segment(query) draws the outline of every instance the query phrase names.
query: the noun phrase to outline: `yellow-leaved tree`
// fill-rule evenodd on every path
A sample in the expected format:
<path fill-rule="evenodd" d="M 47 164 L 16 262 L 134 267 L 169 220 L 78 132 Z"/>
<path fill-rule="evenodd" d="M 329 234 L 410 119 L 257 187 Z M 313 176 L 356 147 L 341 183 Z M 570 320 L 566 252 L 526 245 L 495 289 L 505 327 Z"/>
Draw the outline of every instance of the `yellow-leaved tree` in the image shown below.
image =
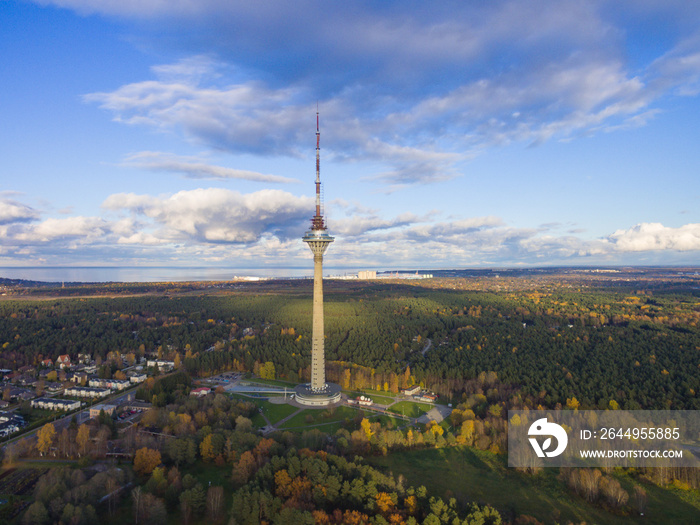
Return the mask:
<path fill-rule="evenodd" d="M 90 430 L 87 425 L 83 424 L 78 429 L 76 439 L 79 449 L 78 455 L 81 456 L 87 454 L 87 445 L 89 441 L 90 437 Z"/>
<path fill-rule="evenodd" d="M 44 456 L 50 449 L 50 448 L 53 443 L 56 433 L 53 423 L 46 423 L 37 433 L 37 437 L 38 439 L 36 447 L 40 454 L 40 456 Z"/>
<path fill-rule="evenodd" d="M 161 456 L 160 451 L 144 447 L 136 451 L 134 462 L 134 471 L 143 475 L 150 475 L 157 466 L 161 464 Z"/>

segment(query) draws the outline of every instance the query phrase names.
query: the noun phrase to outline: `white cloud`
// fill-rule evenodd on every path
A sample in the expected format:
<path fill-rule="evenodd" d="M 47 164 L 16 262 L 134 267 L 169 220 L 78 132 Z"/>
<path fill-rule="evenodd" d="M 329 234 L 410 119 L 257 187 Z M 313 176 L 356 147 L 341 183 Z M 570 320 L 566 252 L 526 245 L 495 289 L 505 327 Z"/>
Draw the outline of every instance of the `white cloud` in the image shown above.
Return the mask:
<path fill-rule="evenodd" d="M 296 265 L 310 257 L 300 239 L 313 207 L 313 198 L 296 196 L 280 190 L 265 190 L 247 194 L 215 188 L 179 192 L 168 196 L 114 194 L 103 202 L 106 217 L 77 216 L 41 219 L 38 212 L 27 213 L 20 202 L 14 203 L 19 212 L 9 214 L 10 221 L 0 225 L 0 251 L 4 263 L 14 261 L 60 264 L 66 261 L 105 262 L 132 264 L 144 259 L 193 264 L 198 261 L 215 263 Z M 343 202 L 333 202 L 343 216 L 331 222 L 331 233 L 337 237 L 328 262 L 337 265 L 409 267 L 473 266 L 512 264 L 584 264 L 588 262 L 629 263 L 626 254 L 644 254 L 658 262 L 672 261 L 674 252 L 700 252 L 700 224 L 688 224 L 675 228 L 656 223 L 643 223 L 599 239 L 586 239 L 571 232 L 562 236 L 552 233 L 562 228 L 559 224 L 542 225 L 536 228 L 516 228 L 493 216 L 466 218 L 448 221 L 439 220 L 439 211 L 420 216 L 408 212 L 388 219 L 375 210 L 353 207 Z"/>
<path fill-rule="evenodd" d="M 129 155 L 122 164 L 128 167 L 135 167 L 158 172 L 168 172 L 179 173 L 187 178 L 196 179 L 224 180 L 231 179 L 236 179 L 270 183 L 295 183 L 299 180 L 277 175 L 265 174 L 257 172 L 212 165 L 197 158 L 181 156 L 159 152 L 145 151 Z"/>
<path fill-rule="evenodd" d="M 626 230 L 618 230 L 608 237 L 608 241 L 612 243 L 616 251 L 624 252 L 635 252 L 669 250 L 676 251 L 700 251 L 700 224 L 687 224 L 677 228 L 666 227 L 659 223 L 642 223 Z"/>
<path fill-rule="evenodd" d="M 39 213 L 32 208 L 17 201 L 6 198 L 2 198 L 0 194 L 0 225 L 21 222 L 27 222 L 37 220 L 39 217 Z"/>
<path fill-rule="evenodd" d="M 300 236 L 313 209 L 313 199 L 303 197 L 296 197 L 289 193 L 278 190 L 264 190 L 249 194 L 244 194 L 228 190 L 212 188 L 178 192 L 170 197 L 156 197 L 132 194 L 114 194 L 104 201 L 103 208 L 114 211 L 125 210 L 152 220 L 152 225 L 160 228 L 158 235 L 172 242 L 207 243 L 256 243 L 263 235 L 268 234 L 284 239 L 293 236 Z"/>
<path fill-rule="evenodd" d="M 83 243 L 88 243 L 103 239 L 111 230 L 109 223 L 99 217 L 89 217 L 77 216 L 57 219 L 50 218 L 34 225 L 27 226 L 23 231 L 15 235 L 15 239 L 21 242 L 29 244 L 40 243 L 48 243 L 57 240 L 74 240 Z"/>
<path fill-rule="evenodd" d="M 697 10 L 684 9 L 675 4 L 647 6 L 551 0 L 412 5 L 367 3 L 360 9 L 348 3 L 292 2 L 239 3 L 214 0 L 166 2 L 162 0 L 137 2 L 58 0 L 50 3 L 79 10 L 157 22 L 159 39 L 163 30 L 180 43 L 178 36 L 187 27 L 184 59 L 151 68 L 157 79 L 131 83 L 109 92 L 86 94 L 85 100 L 95 102 L 126 124 L 151 126 L 163 130 L 181 130 L 187 139 L 214 149 L 234 153 L 299 156 L 313 147 L 307 131 L 314 103 L 320 101 L 324 126 L 323 149 L 338 160 L 372 162 L 381 165 L 366 177 L 395 189 L 411 184 L 425 184 L 458 177 L 458 164 L 489 148 L 520 141 L 538 144 L 552 139 L 569 140 L 576 135 L 617 131 L 645 125 L 659 110 L 652 105 L 671 92 L 690 94 L 700 90 L 700 39 L 684 30 L 674 48 L 650 63 L 631 69 L 625 47 L 625 28 L 615 10 L 644 19 L 666 18 L 685 22 L 697 16 Z M 175 162 L 186 176 L 240 177 L 257 179 L 261 174 Z"/>
<path fill-rule="evenodd" d="M 405 227 L 418 222 L 424 222 L 426 218 L 420 218 L 411 213 L 406 213 L 389 220 L 381 218 L 375 214 L 368 216 L 363 216 L 359 215 L 338 220 L 333 220 L 332 227 L 334 233 L 350 238 L 381 230 L 385 230 Z"/>

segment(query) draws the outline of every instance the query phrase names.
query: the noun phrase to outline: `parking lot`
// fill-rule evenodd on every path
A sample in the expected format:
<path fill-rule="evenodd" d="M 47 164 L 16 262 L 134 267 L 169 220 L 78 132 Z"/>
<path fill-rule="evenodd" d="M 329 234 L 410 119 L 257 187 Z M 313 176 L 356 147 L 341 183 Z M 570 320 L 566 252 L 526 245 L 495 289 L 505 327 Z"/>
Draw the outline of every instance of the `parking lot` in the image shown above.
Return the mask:
<path fill-rule="evenodd" d="M 144 410 L 142 409 L 134 409 L 130 410 L 126 410 L 118 414 L 118 419 L 121 421 L 128 421 L 135 416 L 139 414 Z"/>
<path fill-rule="evenodd" d="M 225 386 L 234 383 L 238 382 L 243 376 L 243 374 L 239 372 L 227 372 L 208 378 L 207 381 L 212 384 Z"/>

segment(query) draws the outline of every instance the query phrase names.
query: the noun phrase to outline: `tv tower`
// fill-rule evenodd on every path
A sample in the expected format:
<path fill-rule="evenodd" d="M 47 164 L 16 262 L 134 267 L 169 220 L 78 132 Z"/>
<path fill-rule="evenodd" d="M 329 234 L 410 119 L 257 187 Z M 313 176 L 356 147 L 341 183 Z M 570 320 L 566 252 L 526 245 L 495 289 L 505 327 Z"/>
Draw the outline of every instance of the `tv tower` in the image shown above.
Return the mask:
<path fill-rule="evenodd" d="M 310 248 L 314 257 L 313 317 L 311 369 L 311 383 L 297 386 L 295 389 L 297 402 L 304 405 L 315 406 L 326 406 L 340 401 L 340 385 L 325 382 L 325 376 L 323 289 L 323 256 L 329 246 L 335 239 L 327 233 L 322 213 L 321 200 L 320 161 L 320 139 L 319 114 L 317 110 L 316 151 L 316 205 L 315 214 L 311 220 L 311 229 L 307 231 L 302 239 Z"/>

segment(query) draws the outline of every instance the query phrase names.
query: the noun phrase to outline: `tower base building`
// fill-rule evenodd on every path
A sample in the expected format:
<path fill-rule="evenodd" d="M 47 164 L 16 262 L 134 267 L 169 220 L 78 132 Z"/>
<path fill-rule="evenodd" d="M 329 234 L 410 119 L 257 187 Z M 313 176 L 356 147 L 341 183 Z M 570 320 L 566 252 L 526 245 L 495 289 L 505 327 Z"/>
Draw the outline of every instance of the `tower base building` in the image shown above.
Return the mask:
<path fill-rule="evenodd" d="M 312 407 L 326 407 L 341 402 L 341 389 L 340 385 L 333 383 L 325 383 L 323 389 L 319 390 L 314 390 L 310 383 L 295 386 L 295 400 L 302 405 Z"/>

